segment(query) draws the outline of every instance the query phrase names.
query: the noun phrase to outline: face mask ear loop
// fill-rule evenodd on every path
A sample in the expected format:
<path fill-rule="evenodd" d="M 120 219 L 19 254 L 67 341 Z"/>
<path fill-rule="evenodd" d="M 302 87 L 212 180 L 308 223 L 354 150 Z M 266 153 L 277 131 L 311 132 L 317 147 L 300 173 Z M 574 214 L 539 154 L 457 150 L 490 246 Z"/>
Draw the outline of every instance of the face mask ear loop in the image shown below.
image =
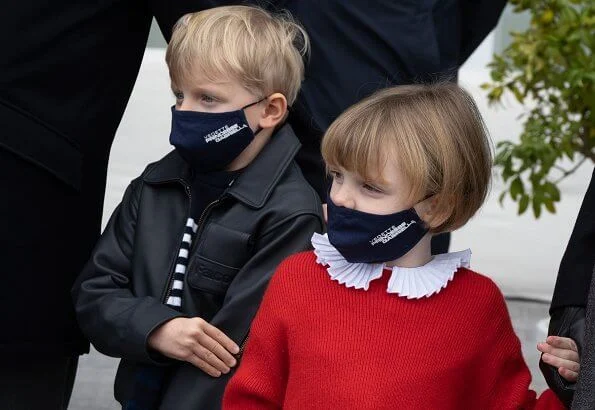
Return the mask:
<path fill-rule="evenodd" d="M 267 99 L 268 97 L 269 96 L 264 96 L 264 97 L 257 101 L 249 104 L 241 108 L 243 110 L 247 108 L 255 105 Z M 264 129 L 259 126 L 257 128 L 253 133 L 255 136 Z"/>
<path fill-rule="evenodd" d="M 255 105 L 263 101 L 269 97 L 267 96 L 265 96 L 259 100 L 244 106 L 240 109 L 243 110 L 250 107 Z"/>

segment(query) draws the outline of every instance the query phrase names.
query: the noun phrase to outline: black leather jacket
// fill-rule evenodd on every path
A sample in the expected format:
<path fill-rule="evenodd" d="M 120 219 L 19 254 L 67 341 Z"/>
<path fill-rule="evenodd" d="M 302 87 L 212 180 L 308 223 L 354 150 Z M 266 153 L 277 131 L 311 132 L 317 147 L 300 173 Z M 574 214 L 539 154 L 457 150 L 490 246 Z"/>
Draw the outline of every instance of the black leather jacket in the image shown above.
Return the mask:
<path fill-rule="evenodd" d="M 239 345 L 244 342 L 268 282 L 279 263 L 290 254 L 309 248 L 311 235 L 324 229 L 320 200 L 315 192 L 307 183 L 293 160 L 300 145 L 289 125 L 285 125 L 275 135 L 259 155 L 226 190 L 220 199 L 208 205 L 198 222 L 199 226 L 190 254 L 185 279 L 182 314 L 163 304 L 178 253 L 189 208 L 189 186 L 190 170 L 175 150 L 155 164 L 149 165 L 141 176 L 130 184 L 121 203 L 112 216 L 90 259 L 72 291 L 79 325 L 98 351 L 108 355 L 122 358 L 115 383 L 115 396 L 120 403 L 128 399 L 132 392 L 135 365 L 142 362 L 171 366 L 173 362 L 148 350 L 147 339 L 152 330 L 170 319 L 181 316 L 199 316 L 216 326 Z M 223 391 L 231 373 L 218 378 L 212 378 L 190 364 L 174 361 L 173 375 L 164 396 L 161 409 L 200 409 L 219 408 Z"/>

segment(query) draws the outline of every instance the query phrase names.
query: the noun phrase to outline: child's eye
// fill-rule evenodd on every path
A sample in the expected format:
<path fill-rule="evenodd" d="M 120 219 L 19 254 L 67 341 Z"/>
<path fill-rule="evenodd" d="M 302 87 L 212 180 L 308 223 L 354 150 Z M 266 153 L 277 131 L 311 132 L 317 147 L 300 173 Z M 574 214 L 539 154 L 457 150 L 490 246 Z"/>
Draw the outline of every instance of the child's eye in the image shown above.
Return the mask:
<path fill-rule="evenodd" d="M 173 91 L 174 97 L 175 97 L 177 102 L 181 102 L 184 98 L 184 94 L 182 92 L 178 91 Z"/>
<path fill-rule="evenodd" d="M 210 95 L 202 94 L 200 98 L 202 102 L 207 103 L 212 103 L 216 101 L 216 99 Z"/>
<path fill-rule="evenodd" d="M 368 191 L 375 193 L 382 193 L 384 192 L 380 189 L 372 185 L 368 184 L 364 184 L 363 187 Z"/>
<path fill-rule="evenodd" d="M 339 182 L 342 180 L 343 176 L 339 171 L 334 170 L 330 170 L 329 173 L 335 181 Z"/>

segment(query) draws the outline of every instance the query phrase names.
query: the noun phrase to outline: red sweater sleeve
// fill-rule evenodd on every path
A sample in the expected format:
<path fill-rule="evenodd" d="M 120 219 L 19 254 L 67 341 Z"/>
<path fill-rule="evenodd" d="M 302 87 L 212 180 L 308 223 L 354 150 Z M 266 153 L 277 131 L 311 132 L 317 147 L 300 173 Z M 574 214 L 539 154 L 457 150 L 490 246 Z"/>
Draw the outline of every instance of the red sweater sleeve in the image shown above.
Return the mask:
<path fill-rule="evenodd" d="M 499 289 L 490 280 L 485 293 L 476 299 L 483 301 L 481 305 L 486 307 L 477 311 L 486 315 L 480 318 L 484 325 L 478 327 L 482 331 L 476 334 L 477 340 L 481 340 L 479 352 L 484 351 L 477 360 L 479 364 L 470 381 L 476 386 L 470 390 L 479 393 L 477 399 L 483 404 L 479 407 L 486 409 L 566 409 L 563 405 L 551 391 L 546 391 L 537 400 L 535 392 L 529 389 L 531 375 L 522 355 L 520 342 L 513 329 L 510 317 L 503 297 Z"/>
<path fill-rule="evenodd" d="M 223 398 L 223 409 L 228 410 L 236 409 L 241 410 L 247 410 L 282 409 L 287 379 L 288 360 L 287 349 L 286 326 L 284 319 L 287 303 L 290 298 L 284 297 L 283 268 L 283 263 L 271 280 L 258 312 L 252 324 L 249 337 L 237 371 L 228 384 Z"/>

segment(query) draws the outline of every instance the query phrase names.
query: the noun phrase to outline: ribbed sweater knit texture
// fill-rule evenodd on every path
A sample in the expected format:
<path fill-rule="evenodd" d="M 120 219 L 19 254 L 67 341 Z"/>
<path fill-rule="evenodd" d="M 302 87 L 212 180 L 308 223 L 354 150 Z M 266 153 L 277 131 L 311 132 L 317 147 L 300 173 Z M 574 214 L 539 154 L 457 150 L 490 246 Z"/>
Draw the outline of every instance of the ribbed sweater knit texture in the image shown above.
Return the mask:
<path fill-rule="evenodd" d="M 467 269 L 459 269 L 450 284 L 439 293 L 427 298 L 410 300 L 386 292 L 390 271 L 385 270 L 383 277 L 372 282 L 368 291 L 351 289 L 331 280 L 324 267 L 317 264 L 313 252 L 293 255 L 281 264 L 271 282 L 251 329 L 249 340 L 238 370 L 228 385 L 224 399 L 224 409 L 409 409 L 555 409 L 564 408 L 551 391 L 546 391 L 537 401 L 535 392 L 529 390 L 531 375 L 523 359 L 519 340 L 514 333 L 503 296 L 492 280 Z"/>

